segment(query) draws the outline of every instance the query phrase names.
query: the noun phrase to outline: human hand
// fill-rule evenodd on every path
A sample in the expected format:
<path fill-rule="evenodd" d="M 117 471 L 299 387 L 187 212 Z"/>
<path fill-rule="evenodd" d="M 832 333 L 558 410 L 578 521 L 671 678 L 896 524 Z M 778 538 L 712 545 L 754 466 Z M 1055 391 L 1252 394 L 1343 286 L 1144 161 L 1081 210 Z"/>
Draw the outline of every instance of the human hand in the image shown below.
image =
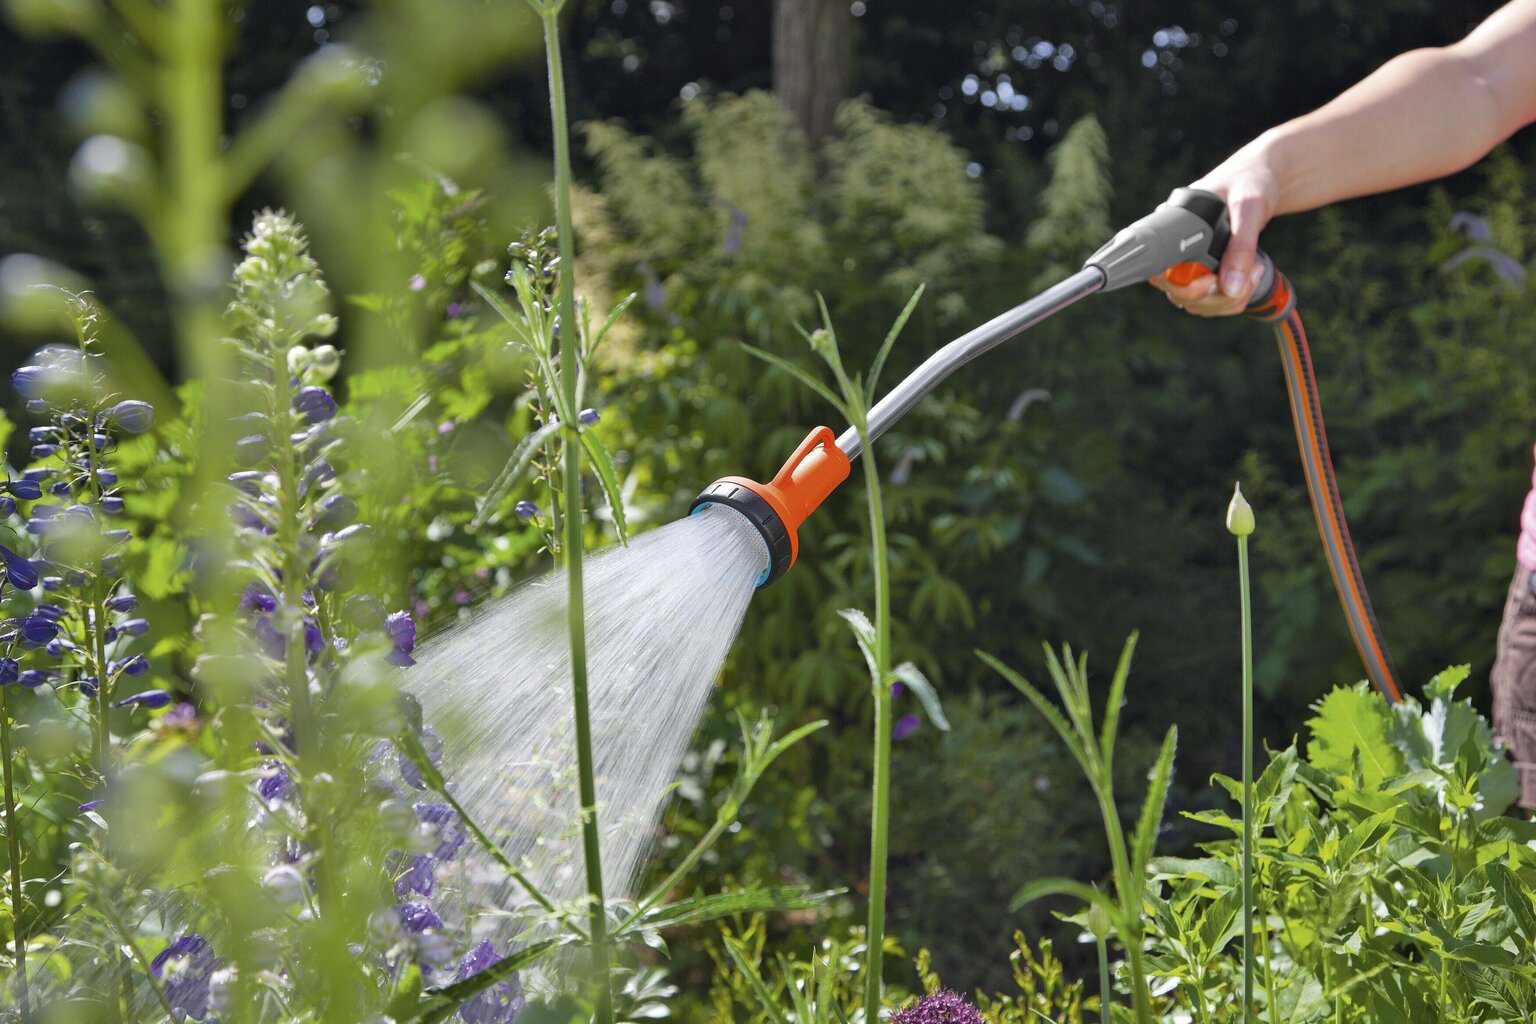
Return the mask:
<path fill-rule="evenodd" d="M 1169 280 L 1166 271 L 1148 282 L 1166 295 L 1171 303 L 1192 314 L 1205 317 L 1234 315 L 1244 311 L 1264 273 L 1264 266 L 1256 260 L 1259 234 L 1274 214 L 1279 205 L 1279 187 L 1276 175 L 1262 155 L 1245 148 L 1191 186 L 1218 194 L 1228 205 L 1231 234 L 1218 273 L 1205 273 L 1182 285 Z"/>

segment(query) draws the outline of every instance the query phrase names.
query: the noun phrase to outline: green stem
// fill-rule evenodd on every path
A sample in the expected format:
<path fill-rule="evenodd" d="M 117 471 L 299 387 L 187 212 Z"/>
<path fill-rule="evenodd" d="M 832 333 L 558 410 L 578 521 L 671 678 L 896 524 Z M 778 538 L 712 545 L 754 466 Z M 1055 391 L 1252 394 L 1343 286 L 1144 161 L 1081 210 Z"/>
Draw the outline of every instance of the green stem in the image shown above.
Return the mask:
<path fill-rule="evenodd" d="M 867 435 L 861 430 L 870 530 L 875 592 L 875 658 L 878 677 L 873 682 L 875 704 L 868 919 L 866 931 L 867 953 L 864 1011 L 867 1024 L 878 1022 L 882 995 L 883 953 L 890 808 L 890 788 L 893 704 L 890 686 L 891 660 L 889 559 L 878 468 Z"/>
<path fill-rule="evenodd" d="M 1258 915 L 1258 938 L 1264 953 L 1265 985 L 1268 996 L 1268 1008 L 1267 1019 L 1272 1024 L 1277 1023 L 1278 999 L 1270 934 L 1268 928 L 1268 914 Z"/>
<path fill-rule="evenodd" d="M 1242 737 L 1243 833 L 1242 837 L 1243 991 L 1242 1019 L 1247 1024 L 1252 1021 L 1254 970 L 1252 944 L 1253 922 L 1253 710 L 1252 630 L 1247 536 L 1238 536 L 1238 545 L 1241 609 L 1242 669 Z"/>
<path fill-rule="evenodd" d="M 1121 942 L 1126 951 L 1132 977 L 1132 995 L 1138 1024 L 1151 1024 L 1151 1003 L 1142 956 L 1142 939 L 1141 930 L 1142 904 L 1140 879 L 1133 878 L 1123 829 L 1113 797 L 1108 768 L 1099 762 L 1100 777 L 1091 781 L 1097 797 L 1111 856 L 1121 920 L 1117 923 Z"/>
<path fill-rule="evenodd" d="M 26 940 L 22 923 L 23 906 L 21 853 L 13 781 L 13 764 L 10 723 L 9 687 L 0 687 L 0 756 L 3 773 L 5 826 L 9 872 L 10 903 L 18 1000 L 22 1024 L 29 1024 L 31 1015 L 26 964 Z"/>
<path fill-rule="evenodd" d="M 583 520 L 581 498 L 581 447 L 576 421 L 566 418 L 562 436 L 564 484 L 564 531 L 568 597 L 567 612 L 584 857 L 589 904 L 593 978 L 597 997 L 596 1024 L 612 1024 L 613 1014 L 609 978 L 609 955 L 589 709 L 583 580 Z M 559 4 L 538 7 L 543 25 L 550 87 L 555 166 L 556 222 L 561 264 L 558 279 L 560 385 L 566 408 L 575 409 L 577 377 L 581 360 L 574 297 L 575 258 L 571 195 L 572 170 L 558 21 Z"/>
<path fill-rule="evenodd" d="M 141 968 L 145 977 L 171 1024 L 178 1024 L 181 1016 L 172 1005 L 160 981 L 155 977 L 150 968 L 151 961 L 143 953 L 133 933 L 112 908 L 109 899 L 101 901 L 100 911 L 116 934 L 120 942 L 129 952 L 127 959 Z M 131 986 L 127 990 L 130 1009 L 132 1005 L 132 991 Z"/>
<path fill-rule="evenodd" d="M 1101 1024 L 1111 1024 L 1111 1002 L 1112 998 L 1107 943 L 1107 937 L 1100 935 L 1097 939 L 1097 945 L 1101 1006 Z"/>

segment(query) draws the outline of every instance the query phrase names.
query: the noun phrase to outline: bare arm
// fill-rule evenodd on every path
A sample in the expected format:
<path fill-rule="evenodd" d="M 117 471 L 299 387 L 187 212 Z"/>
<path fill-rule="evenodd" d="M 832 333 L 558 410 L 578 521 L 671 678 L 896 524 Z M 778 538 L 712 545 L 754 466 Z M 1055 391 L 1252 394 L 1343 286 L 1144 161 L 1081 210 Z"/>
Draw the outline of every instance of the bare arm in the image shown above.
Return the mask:
<path fill-rule="evenodd" d="M 1320 109 L 1267 131 L 1195 183 L 1226 197 L 1232 217 L 1233 237 L 1222 264 L 1219 287 L 1215 276 L 1202 277 L 1181 288 L 1155 278 L 1172 300 L 1201 315 L 1222 315 L 1242 310 L 1254 285 L 1253 260 L 1260 231 L 1270 218 L 1441 177 L 1470 165 L 1518 129 L 1536 120 L 1536 0 L 1512 0 L 1455 45 L 1403 53 Z"/>

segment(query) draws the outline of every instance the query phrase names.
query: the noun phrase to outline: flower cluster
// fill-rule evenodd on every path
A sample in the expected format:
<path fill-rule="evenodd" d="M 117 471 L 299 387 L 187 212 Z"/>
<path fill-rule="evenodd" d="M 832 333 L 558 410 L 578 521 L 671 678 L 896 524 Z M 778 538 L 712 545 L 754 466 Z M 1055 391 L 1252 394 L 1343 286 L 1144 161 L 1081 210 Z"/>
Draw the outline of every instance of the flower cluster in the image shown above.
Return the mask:
<path fill-rule="evenodd" d="M 978 1009 L 959 994 L 945 988 L 917 999 L 914 1003 L 895 1013 L 891 1024 L 984 1024 L 984 1019 Z"/>
<path fill-rule="evenodd" d="M 16 591 L 42 592 L 34 605 L 0 624 L 0 684 L 79 690 L 93 726 L 94 761 L 103 778 L 111 769 L 106 707 L 162 708 L 172 697 L 164 688 L 118 695 L 151 669 L 146 655 L 131 650 L 150 629 L 123 577 L 123 552 L 132 532 L 120 524 L 126 505 L 109 459 L 121 436 L 145 433 L 155 424 L 151 405 L 113 392 L 106 365 L 95 349 L 95 314 L 86 299 L 76 299 L 77 345 L 46 345 L 12 375 L 13 387 L 27 400 L 27 411 L 49 417 L 46 423 L 29 429 L 33 465 L 18 478 L 0 483 L 0 517 L 22 519 L 22 530 L 36 547 L 33 557 L 1 544 L 5 581 Z"/>
<path fill-rule="evenodd" d="M 314 818 L 318 813 L 305 770 L 317 736 L 302 724 L 326 714 L 324 702 L 344 687 L 359 659 L 376 659 L 373 671 L 413 666 L 418 627 L 408 611 L 392 611 L 374 594 L 359 592 L 359 566 L 372 538 L 347 487 L 358 476 L 345 462 L 353 423 L 341 412 L 329 385 L 342 357 L 332 345 L 306 343 L 333 335 L 336 323 L 327 310 L 328 293 L 299 229 L 285 214 L 263 212 L 244 244 L 247 256 L 235 272 L 236 295 L 229 312 L 244 386 L 244 406 L 233 418 L 236 464 L 225 500 L 238 542 L 232 569 L 240 573 L 229 613 L 205 618 L 198 629 L 205 638 L 235 638 L 240 671 L 257 675 L 251 707 L 270 739 L 260 746 L 261 769 L 254 778 L 257 822 L 277 833 L 262 887 L 276 902 L 302 915 L 323 911 Z M 432 800 L 419 770 L 386 739 L 377 737 L 369 773 L 380 801 L 378 816 L 401 844 L 380 859 L 397 902 L 370 915 L 366 940 L 385 976 L 404 963 L 413 963 L 428 976 L 450 983 L 463 948 L 430 900 L 442 894 L 437 872 L 466 846 L 469 833 L 451 806 Z M 478 995 L 464 1020 L 508 1023 L 522 1010 L 522 992 L 514 976 Z M 211 643 L 195 671 L 213 677 L 230 666 L 231 652 Z M 458 976 L 467 976 L 500 959 L 487 945 L 473 949 L 458 964 Z M 429 757 L 440 759 L 442 746 L 412 708 L 405 713 Z"/>

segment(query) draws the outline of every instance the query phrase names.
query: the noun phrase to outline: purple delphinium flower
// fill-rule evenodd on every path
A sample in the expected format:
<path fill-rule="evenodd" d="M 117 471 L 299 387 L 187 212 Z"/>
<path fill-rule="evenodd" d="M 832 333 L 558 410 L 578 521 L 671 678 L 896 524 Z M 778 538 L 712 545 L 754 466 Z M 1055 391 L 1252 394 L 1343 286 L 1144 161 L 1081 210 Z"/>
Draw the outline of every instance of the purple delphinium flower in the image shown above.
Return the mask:
<path fill-rule="evenodd" d="M 538 506 L 531 501 L 525 500 L 520 500 L 515 504 L 514 509 L 515 514 L 521 519 L 526 520 L 530 520 L 539 516 L 540 512 Z"/>
<path fill-rule="evenodd" d="M 385 622 L 385 630 L 391 641 L 392 649 L 386 659 L 389 663 L 402 667 L 408 667 L 416 663 L 411 656 L 414 650 L 416 635 L 416 626 L 408 611 L 397 611 L 387 616 Z"/>
<path fill-rule="evenodd" d="M 914 733 L 920 727 L 921 721 L 917 714 L 906 714 L 897 719 L 892 728 L 892 739 L 899 741 L 904 740 Z"/>
<path fill-rule="evenodd" d="M 421 901 L 405 901 L 395 907 L 401 923 L 408 932 L 415 934 L 430 929 L 443 929 L 443 922 L 437 913 L 427 904 Z"/>
<path fill-rule="evenodd" d="M 209 943 L 199 934 L 189 934 L 178 938 L 152 960 L 149 971 L 160 983 L 166 997 L 172 1008 L 197 1021 L 205 1021 L 209 1010 L 209 979 L 218 966 L 218 962 Z"/>
<path fill-rule="evenodd" d="M 468 832 L 456 811 L 448 804 L 423 802 L 414 805 L 414 809 L 420 821 L 430 826 L 440 842 L 431 855 L 435 860 L 444 861 L 452 859 L 468 840 Z"/>
<path fill-rule="evenodd" d="M 934 993 L 921 997 L 914 1003 L 897 1012 L 892 1019 L 892 1024 L 985 1024 L 984 1019 L 977 1008 L 957 993 L 942 989 Z"/>
<path fill-rule="evenodd" d="M 292 402 L 294 410 L 310 424 L 318 424 L 329 420 L 336 414 L 338 407 L 336 400 L 326 388 L 318 386 L 307 386 L 300 389 L 294 397 Z"/>
<path fill-rule="evenodd" d="M 580 411 L 578 415 L 578 419 L 582 424 L 590 426 L 598 423 L 602 416 L 596 408 L 587 408 Z"/>
<path fill-rule="evenodd" d="M 35 563 L 7 547 L 0 545 L 0 556 L 4 561 L 4 574 L 10 585 L 19 590 L 30 590 L 38 585 L 40 575 Z"/>
<path fill-rule="evenodd" d="M 114 425 L 131 434 L 142 434 L 154 425 L 154 409 L 149 403 L 137 400 L 126 400 L 117 403 L 104 412 L 105 421 Z"/>
<path fill-rule="evenodd" d="M 140 706 L 149 709 L 153 709 L 163 707 L 171 701 L 171 695 L 168 691 L 161 689 L 153 689 L 139 692 L 115 702 L 113 706 L 118 707 Z"/>
<path fill-rule="evenodd" d="M 504 980 L 490 986 L 462 1004 L 459 1011 L 464 1024 L 514 1024 L 527 1006 L 520 977 L 514 972 Z M 460 982 L 474 976 L 503 960 L 489 941 L 482 941 L 468 952 L 461 961 L 456 977 Z"/>
<path fill-rule="evenodd" d="M 411 856 L 407 862 L 407 867 L 396 877 L 393 887 L 396 897 L 403 900 L 412 893 L 430 897 L 435 889 L 435 877 L 436 861 L 432 856 L 423 854 Z"/>
<path fill-rule="evenodd" d="M 0 685 L 9 685 L 17 682 L 20 674 L 20 668 L 19 663 L 16 659 L 8 657 L 0 657 Z"/>

